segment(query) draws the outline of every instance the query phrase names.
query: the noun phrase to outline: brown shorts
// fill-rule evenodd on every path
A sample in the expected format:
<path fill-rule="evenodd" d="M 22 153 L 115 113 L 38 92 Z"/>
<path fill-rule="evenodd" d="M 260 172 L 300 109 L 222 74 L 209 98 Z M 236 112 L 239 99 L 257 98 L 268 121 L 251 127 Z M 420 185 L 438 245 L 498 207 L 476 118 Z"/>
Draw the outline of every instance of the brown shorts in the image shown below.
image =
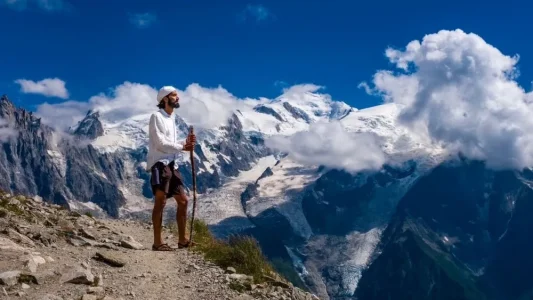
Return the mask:
<path fill-rule="evenodd" d="M 164 191 L 168 199 L 176 195 L 182 194 L 184 185 L 181 174 L 178 169 L 174 169 L 174 162 L 172 162 L 168 165 L 166 165 L 161 162 L 157 162 L 152 166 L 151 171 L 151 181 L 152 191 L 155 196 L 156 190 Z"/>

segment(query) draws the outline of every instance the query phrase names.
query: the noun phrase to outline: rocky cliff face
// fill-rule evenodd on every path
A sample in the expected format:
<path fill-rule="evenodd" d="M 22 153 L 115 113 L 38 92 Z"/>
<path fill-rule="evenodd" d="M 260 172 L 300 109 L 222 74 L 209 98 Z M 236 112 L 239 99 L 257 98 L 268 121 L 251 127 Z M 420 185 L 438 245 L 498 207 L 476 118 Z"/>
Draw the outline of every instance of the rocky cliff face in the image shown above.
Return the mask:
<path fill-rule="evenodd" d="M 533 229 L 533 223 L 526 213 L 533 203 L 533 192 L 530 187 L 529 170 L 524 173 L 487 170 L 482 163 L 464 161 L 457 164 L 447 164 L 439 166 L 429 175 L 419 180 L 402 199 L 394 216 L 382 238 L 376 257 L 368 269 L 364 271 L 356 293 L 357 299 L 387 298 L 392 296 L 396 299 L 422 299 L 426 297 L 433 299 L 519 299 L 531 291 L 533 284 L 528 278 L 533 261 L 528 253 L 533 249 L 533 244 L 525 232 Z"/>

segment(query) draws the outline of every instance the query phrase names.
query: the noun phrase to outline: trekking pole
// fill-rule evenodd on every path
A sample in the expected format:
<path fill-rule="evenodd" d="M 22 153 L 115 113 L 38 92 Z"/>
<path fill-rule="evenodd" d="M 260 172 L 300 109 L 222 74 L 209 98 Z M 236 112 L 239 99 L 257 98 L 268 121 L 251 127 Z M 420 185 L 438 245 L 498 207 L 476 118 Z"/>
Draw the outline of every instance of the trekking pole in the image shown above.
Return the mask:
<path fill-rule="evenodd" d="M 193 194 L 193 206 L 190 231 L 190 242 L 189 240 L 190 245 L 189 249 L 192 247 L 193 243 L 193 231 L 195 214 L 196 204 L 196 176 L 195 172 L 194 155 L 194 147 L 193 145 L 193 149 L 190 153 L 191 169 L 192 176 Z M 189 135 L 193 134 L 193 126 L 190 126 L 190 128 Z"/>

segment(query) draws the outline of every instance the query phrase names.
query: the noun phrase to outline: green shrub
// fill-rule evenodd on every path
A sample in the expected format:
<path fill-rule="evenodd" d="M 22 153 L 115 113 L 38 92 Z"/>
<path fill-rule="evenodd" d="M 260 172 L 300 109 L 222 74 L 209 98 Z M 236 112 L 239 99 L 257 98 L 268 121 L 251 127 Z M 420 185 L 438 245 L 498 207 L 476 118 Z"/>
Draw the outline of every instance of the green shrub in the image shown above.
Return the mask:
<path fill-rule="evenodd" d="M 212 262 L 224 269 L 228 267 L 233 267 L 239 273 L 253 276 L 255 283 L 260 283 L 265 281 L 262 275 L 267 275 L 272 276 L 274 273 L 274 269 L 263 254 L 259 245 L 255 239 L 249 236 L 239 235 L 230 236 L 227 240 L 216 239 L 210 231 L 207 224 L 201 220 L 195 220 L 193 230 L 193 241 L 196 245 L 191 250 L 202 253 L 207 260 Z M 177 236 L 177 227 L 174 222 L 167 225 L 172 233 Z M 190 231 L 190 221 L 188 221 L 187 228 L 187 235 Z"/>

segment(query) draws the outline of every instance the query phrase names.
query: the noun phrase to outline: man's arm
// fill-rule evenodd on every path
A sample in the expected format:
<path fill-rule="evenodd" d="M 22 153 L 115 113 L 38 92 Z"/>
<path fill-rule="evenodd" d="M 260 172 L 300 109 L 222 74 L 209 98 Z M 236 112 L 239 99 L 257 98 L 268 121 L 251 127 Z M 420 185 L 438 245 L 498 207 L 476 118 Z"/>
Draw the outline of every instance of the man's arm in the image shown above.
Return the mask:
<path fill-rule="evenodd" d="M 183 150 L 184 146 L 182 143 L 175 143 L 169 142 L 162 130 L 162 124 L 158 120 L 157 116 L 154 114 L 150 117 L 149 128 L 150 139 L 153 139 L 156 148 L 160 151 L 165 153 L 172 154 Z"/>

